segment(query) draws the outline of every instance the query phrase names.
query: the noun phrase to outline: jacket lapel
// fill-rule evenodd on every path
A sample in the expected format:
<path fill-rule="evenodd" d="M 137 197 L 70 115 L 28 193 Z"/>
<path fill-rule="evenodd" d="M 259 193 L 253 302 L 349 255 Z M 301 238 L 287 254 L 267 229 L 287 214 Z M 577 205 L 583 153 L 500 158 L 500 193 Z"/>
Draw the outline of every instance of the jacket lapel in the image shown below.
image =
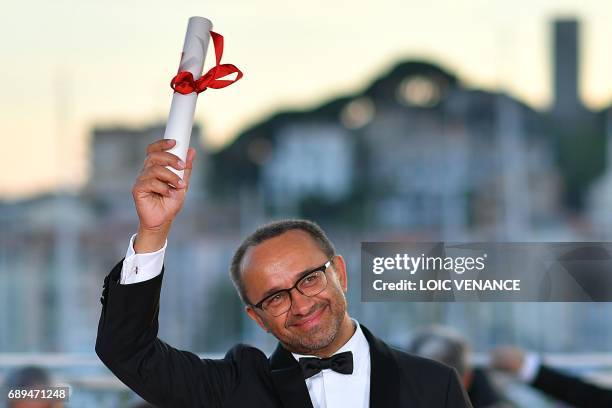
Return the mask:
<path fill-rule="evenodd" d="M 374 408 L 385 407 L 397 407 L 401 406 L 400 399 L 400 374 L 396 359 L 395 359 L 389 346 L 377 338 L 366 328 L 362 325 L 360 325 L 363 332 L 369 344 L 370 350 L 371 369 L 370 380 L 370 407 Z"/>
<path fill-rule="evenodd" d="M 289 351 L 288 351 L 279 343 L 275 351 L 270 357 L 270 367 L 272 380 L 284 407 L 289 408 L 313 408 L 301 368 Z"/>
<path fill-rule="evenodd" d="M 370 407 L 374 408 L 385 407 L 401 407 L 400 394 L 400 370 L 389 346 L 374 336 L 368 329 L 361 325 L 362 330 L 370 348 L 371 371 L 370 378 Z M 270 367 L 272 380 L 284 407 L 291 408 L 313 408 L 303 375 L 299 364 L 288 351 L 279 344 L 270 358 Z"/>

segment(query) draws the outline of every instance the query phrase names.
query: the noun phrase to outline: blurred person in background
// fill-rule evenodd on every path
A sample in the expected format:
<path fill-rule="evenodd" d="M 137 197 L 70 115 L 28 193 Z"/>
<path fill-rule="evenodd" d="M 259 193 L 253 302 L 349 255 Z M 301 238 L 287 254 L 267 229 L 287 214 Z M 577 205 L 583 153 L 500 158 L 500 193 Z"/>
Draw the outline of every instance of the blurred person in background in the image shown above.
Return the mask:
<path fill-rule="evenodd" d="M 43 368 L 36 366 L 26 366 L 15 369 L 8 374 L 4 386 L 3 398 L 7 398 L 9 390 L 25 390 L 29 389 L 38 390 L 43 390 L 53 386 L 51 375 Z M 61 408 L 64 406 L 62 402 L 47 400 L 48 401 L 22 400 L 16 399 L 8 400 L 7 407 L 10 408 Z"/>
<path fill-rule="evenodd" d="M 459 333 L 447 327 L 435 325 L 425 328 L 417 332 L 410 341 L 407 348 L 408 352 L 435 360 L 454 368 L 458 373 L 472 403 L 475 408 L 506 408 L 511 406 L 502 396 L 491 381 L 487 372 L 481 368 L 472 366 L 470 359 L 470 347 L 466 339 Z"/>
<path fill-rule="evenodd" d="M 491 358 L 492 367 L 512 375 L 523 382 L 559 400 L 573 405 L 577 407 L 590 408 L 612 408 L 612 389 L 606 389 L 546 365 L 536 354 L 526 352 L 521 348 L 513 346 L 502 346 L 493 350 Z"/>

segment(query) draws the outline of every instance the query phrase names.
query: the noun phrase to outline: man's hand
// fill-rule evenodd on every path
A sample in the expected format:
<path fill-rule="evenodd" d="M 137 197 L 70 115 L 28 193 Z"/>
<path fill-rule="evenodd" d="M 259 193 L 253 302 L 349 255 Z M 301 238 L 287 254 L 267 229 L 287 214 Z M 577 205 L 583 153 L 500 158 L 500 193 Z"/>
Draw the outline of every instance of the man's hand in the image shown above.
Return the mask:
<path fill-rule="evenodd" d="M 134 247 L 136 253 L 153 252 L 163 247 L 173 221 L 183 205 L 188 188 L 195 153 L 195 149 L 189 148 L 187 154 L 187 162 L 183 163 L 177 156 L 166 151 L 175 145 L 175 140 L 169 139 L 163 139 L 150 144 L 147 149 L 147 156 L 140 174 L 131 190 L 140 223 Z M 183 180 L 177 175 L 165 167 L 170 166 L 178 170 L 184 170 Z"/>
<path fill-rule="evenodd" d="M 525 361 L 525 353 L 521 348 L 512 346 L 501 346 L 493 350 L 491 354 L 491 364 L 493 368 L 515 375 L 518 375 Z"/>

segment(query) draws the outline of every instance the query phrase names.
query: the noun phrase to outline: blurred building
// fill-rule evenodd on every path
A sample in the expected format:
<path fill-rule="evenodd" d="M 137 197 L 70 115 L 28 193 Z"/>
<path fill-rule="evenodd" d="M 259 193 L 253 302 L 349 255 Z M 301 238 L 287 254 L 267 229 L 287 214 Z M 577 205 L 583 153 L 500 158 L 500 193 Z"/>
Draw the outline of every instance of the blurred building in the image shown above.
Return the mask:
<path fill-rule="evenodd" d="M 588 203 L 588 218 L 592 226 L 594 235 L 601 237 L 603 239 L 610 240 L 612 237 L 612 144 L 612 107 L 604 110 L 601 114 L 605 116 L 606 142 L 605 157 L 605 171 L 603 175 L 596 180 L 589 192 Z"/>
<path fill-rule="evenodd" d="M 150 143 L 163 138 L 165 126 L 161 124 L 142 128 L 114 127 L 97 127 L 93 129 L 90 147 L 90 175 L 89 180 L 82 194 L 96 208 L 102 212 L 112 214 L 113 217 L 121 217 L 129 220 L 133 219 L 133 201 L 130 193 L 133 185 L 141 170 L 147 147 Z M 207 172 L 206 152 L 201 145 L 201 132 L 199 127 L 196 123 L 192 128 L 191 145 L 195 148 L 201 171 L 193 173 L 191 185 L 190 195 L 196 195 L 200 200 L 204 191 L 204 176 Z"/>
<path fill-rule="evenodd" d="M 554 46 L 553 50 L 554 68 L 554 99 L 553 112 L 556 117 L 560 119 L 570 119 L 585 113 L 585 109 L 580 100 L 578 82 L 580 69 L 580 53 L 579 24 L 577 20 L 571 19 L 559 20 L 554 23 Z"/>
<path fill-rule="evenodd" d="M 581 101 L 579 84 L 581 68 L 580 27 L 578 20 L 571 18 L 556 20 L 553 25 L 553 45 L 552 51 L 553 71 L 553 85 L 554 99 L 551 108 L 546 117 L 547 130 L 554 142 L 555 154 L 563 183 L 563 203 L 573 217 L 580 218 L 585 209 L 585 203 L 593 182 L 602 175 L 605 164 L 605 135 L 606 111 L 598 112 L 589 110 Z"/>
<path fill-rule="evenodd" d="M 328 215 L 338 224 L 357 229 L 411 229 L 438 236 L 462 238 L 475 234 L 485 237 L 520 236 L 539 224 L 553 222 L 560 212 L 558 173 L 554 160 L 552 141 L 546 135 L 542 115 L 507 95 L 467 88 L 454 76 L 442 68 L 426 62 L 405 62 L 397 65 L 356 94 L 339 97 L 310 110 L 278 113 L 240 134 L 237 140 L 213 158 L 217 192 L 229 196 L 235 195 L 237 190 L 246 189 L 266 197 L 266 211 L 270 216 L 299 215 L 320 219 Z"/>
<path fill-rule="evenodd" d="M 125 251 L 129 238 L 136 230 L 138 224 L 131 194 L 131 188 L 141 168 L 148 144 L 163 137 L 164 125 L 139 128 L 94 128 L 90 153 L 91 179 L 82 191 L 60 191 L 14 202 L 0 202 L 0 338 L 0 350 L 7 352 L 20 350 L 92 352 L 101 303 L 95 301 L 100 297 L 102 280 Z M 215 212 L 205 200 L 206 153 L 201 146 L 200 128 L 195 125 L 190 143 L 196 148 L 201 171 L 192 174 L 189 197 L 182 211 L 185 215 L 177 224 L 181 234 L 173 240 L 177 245 L 168 252 L 179 255 L 168 259 L 167 266 L 186 271 L 193 265 L 210 264 L 215 271 L 223 271 L 228 254 L 216 247 L 230 248 L 221 233 L 218 241 L 210 242 L 196 234 L 204 226 L 215 225 L 214 216 Z M 198 289 L 173 298 L 166 309 L 171 314 L 195 315 L 193 307 L 205 301 L 200 292 L 217 283 L 219 273 L 193 273 L 192 282 Z M 195 339 L 199 326 L 183 324 L 171 328 L 177 337 Z M 167 283 L 170 290 L 182 292 L 186 283 L 180 274 L 168 274 Z"/>

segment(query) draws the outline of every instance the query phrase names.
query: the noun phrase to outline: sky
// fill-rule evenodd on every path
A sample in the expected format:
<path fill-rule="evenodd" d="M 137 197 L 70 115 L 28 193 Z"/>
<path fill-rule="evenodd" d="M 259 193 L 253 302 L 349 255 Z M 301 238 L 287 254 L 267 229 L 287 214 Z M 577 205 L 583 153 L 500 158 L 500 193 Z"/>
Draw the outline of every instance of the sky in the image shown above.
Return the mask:
<path fill-rule="evenodd" d="M 209 18 L 225 39 L 223 62 L 236 64 L 244 71 L 244 79 L 223 90 L 207 90 L 199 96 L 195 119 L 204 127 L 206 149 L 215 150 L 232 140 L 240 131 L 280 109 L 311 107 L 340 94 L 356 92 L 402 59 L 427 59 L 454 73 L 468 86 L 508 92 L 537 109 L 546 109 L 551 100 L 551 21 L 558 17 L 577 17 L 581 23 L 581 95 L 586 105 L 596 110 L 609 104 L 612 96 L 612 56 L 608 45 L 612 35 L 612 1 L 531 0 L 499 1 L 485 0 L 428 0 L 325 1 L 291 2 L 283 0 L 243 0 L 162 2 L 154 0 L 83 0 L 25 1 L 5 3 L 0 20 L 2 47 L 0 106 L 0 141 L 4 158 L 0 178 L 0 199 L 19 199 L 55 190 L 60 185 L 76 190 L 86 182 L 89 174 L 88 144 L 93 126 L 115 125 L 140 126 L 166 121 L 172 94 L 168 83 L 177 70 L 188 17 L 197 15 Z M 213 50 L 210 46 L 205 70 L 211 66 Z"/>

